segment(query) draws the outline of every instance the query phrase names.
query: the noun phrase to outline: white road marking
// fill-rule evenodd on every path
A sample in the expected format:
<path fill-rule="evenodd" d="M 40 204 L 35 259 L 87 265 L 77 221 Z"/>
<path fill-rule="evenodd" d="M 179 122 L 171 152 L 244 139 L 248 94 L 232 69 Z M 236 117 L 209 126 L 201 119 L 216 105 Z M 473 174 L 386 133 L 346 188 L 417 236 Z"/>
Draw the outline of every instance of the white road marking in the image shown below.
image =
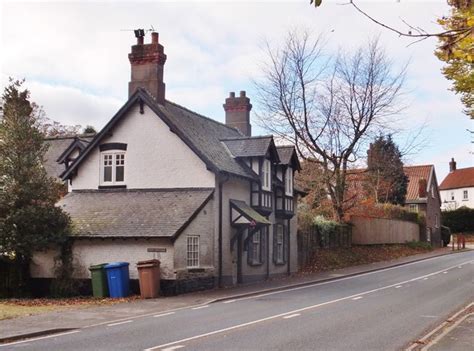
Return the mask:
<path fill-rule="evenodd" d="M 231 299 L 233 300 L 224 301 L 223 304 L 227 304 L 232 303 L 236 301 L 235 299 Z"/>
<path fill-rule="evenodd" d="M 429 315 L 422 315 L 419 317 L 424 318 L 439 318 L 439 316 Z"/>
<path fill-rule="evenodd" d="M 288 316 L 282 317 L 285 319 L 289 319 L 300 316 L 302 314 L 298 313 L 295 313 L 297 314 L 293 314 Z"/>
<path fill-rule="evenodd" d="M 175 346 L 174 346 L 162 349 L 162 351 L 171 351 L 185 347 L 184 345 L 177 345 Z"/>
<path fill-rule="evenodd" d="M 456 268 L 459 265 L 456 265 L 448 268 L 404 281 L 397 283 L 359 293 L 333 300 L 282 313 L 275 315 L 252 321 L 216 330 L 198 335 L 193 336 L 179 340 L 170 342 L 146 349 L 144 351 L 152 351 L 178 344 L 182 344 L 186 342 L 217 334 L 260 323 L 278 318 L 287 316 L 309 310 L 343 301 L 359 296 L 366 295 L 375 292 L 384 290 L 415 281 L 438 274 L 444 271 Z M 286 290 L 288 291 L 298 290 L 298 288 Z M 472 261 L 467 261 L 461 265 L 463 265 Z"/>
<path fill-rule="evenodd" d="M 403 287 L 401 286 L 403 285 L 398 285 L 394 287 L 397 289 Z"/>
<path fill-rule="evenodd" d="M 159 314 L 152 316 L 155 318 L 163 317 L 166 316 L 171 315 L 176 313 L 174 312 L 169 312 L 167 313 Z"/>
<path fill-rule="evenodd" d="M 430 278 L 425 278 L 422 280 L 428 280 Z"/>
<path fill-rule="evenodd" d="M 358 300 L 364 298 L 361 296 L 356 296 L 358 297 L 355 297 L 351 300 Z"/>
<path fill-rule="evenodd" d="M 462 268 L 462 266 L 458 266 L 458 268 Z"/>
<path fill-rule="evenodd" d="M 276 291 L 245 297 L 234 299 L 237 301 L 241 301 L 251 299 L 255 299 L 271 295 L 310 288 L 318 286 L 336 283 L 347 280 L 354 279 L 360 277 L 371 275 L 387 271 L 401 268 L 425 262 L 434 259 L 441 257 L 437 256 L 423 260 L 404 264 L 400 266 L 391 267 L 375 271 L 365 273 L 357 274 L 353 276 L 338 279 L 324 282 L 321 282 L 303 286 Z M 474 264 L 474 260 L 470 260 L 461 264 L 461 266 L 468 264 Z M 439 274 L 445 270 L 442 270 L 428 276 Z M 448 270 L 453 268 L 451 266 Z"/>
<path fill-rule="evenodd" d="M 443 274 L 447 274 L 448 272 L 447 271 L 443 271 Z M 459 267 L 458 266 L 458 268 L 459 268 Z"/>
<path fill-rule="evenodd" d="M 208 305 L 204 305 L 206 306 L 201 306 L 192 308 L 192 310 L 196 310 L 200 309 L 207 308 L 210 306 Z"/>
<path fill-rule="evenodd" d="M 119 322 L 108 324 L 106 325 L 109 327 L 119 325 L 133 322 L 133 320 L 127 320 L 125 321 Z"/>
<path fill-rule="evenodd" d="M 78 333 L 81 331 L 80 330 L 76 330 L 72 331 L 49 335 L 41 337 L 33 338 L 25 340 L 15 342 L 4 344 L 0 344 L 0 348 L 3 348 L 4 346 L 8 346 L 35 341 L 45 339 L 71 334 Z"/>

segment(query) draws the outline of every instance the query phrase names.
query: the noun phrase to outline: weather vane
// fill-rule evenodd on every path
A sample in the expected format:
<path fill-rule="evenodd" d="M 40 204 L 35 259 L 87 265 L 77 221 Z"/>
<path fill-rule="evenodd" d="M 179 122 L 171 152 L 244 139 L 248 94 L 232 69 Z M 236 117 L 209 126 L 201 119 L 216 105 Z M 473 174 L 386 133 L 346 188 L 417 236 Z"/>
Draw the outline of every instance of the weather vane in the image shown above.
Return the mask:
<path fill-rule="evenodd" d="M 122 29 L 119 31 L 133 31 L 135 35 L 136 38 L 144 37 L 146 32 L 155 32 L 153 25 L 149 26 L 152 28 L 148 29 Z"/>

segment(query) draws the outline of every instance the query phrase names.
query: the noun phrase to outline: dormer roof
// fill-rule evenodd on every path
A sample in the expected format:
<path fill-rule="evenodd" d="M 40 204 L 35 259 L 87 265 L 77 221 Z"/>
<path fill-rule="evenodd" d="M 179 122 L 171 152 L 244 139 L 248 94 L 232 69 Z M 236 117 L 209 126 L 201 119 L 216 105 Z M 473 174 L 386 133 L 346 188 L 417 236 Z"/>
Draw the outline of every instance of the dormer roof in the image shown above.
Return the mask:
<path fill-rule="evenodd" d="M 274 162 L 279 163 L 280 161 L 277 150 L 274 143 L 273 136 L 267 135 L 268 136 L 241 137 L 221 139 L 222 143 L 224 143 L 232 155 L 237 158 L 248 157 L 270 157 Z"/>

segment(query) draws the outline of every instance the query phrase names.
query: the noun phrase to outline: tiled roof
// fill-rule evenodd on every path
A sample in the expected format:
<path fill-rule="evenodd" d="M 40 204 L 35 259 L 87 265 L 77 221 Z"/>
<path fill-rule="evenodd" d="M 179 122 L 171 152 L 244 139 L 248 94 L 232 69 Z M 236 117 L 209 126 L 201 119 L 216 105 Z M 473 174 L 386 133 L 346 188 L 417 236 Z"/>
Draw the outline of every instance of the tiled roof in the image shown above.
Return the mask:
<path fill-rule="evenodd" d="M 222 172 L 246 178 L 255 179 L 256 175 L 248 166 L 233 157 L 229 152 L 224 144 L 220 140 L 225 139 L 244 137 L 237 129 L 230 127 L 211 119 L 198 114 L 174 103 L 166 101 L 164 105 L 158 104 L 145 89 L 139 88 L 129 99 L 126 103 L 99 133 L 89 145 L 81 154 L 61 176 L 64 179 L 69 178 L 71 174 L 96 146 L 100 141 L 126 113 L 130 108 L 138 103 L 144 103 L 152 109 L 170 128 L 175 133 L 205 162 L 209 169 L 215 172 Z"/>
<path fill-rule="evenodd" d="M 443 181 L 440 186 L 440 190 L 444 190 L 460 188 L 469 187 L 474 187 L 474 167 L 467 168 L 457 169 L 454 171 L 449 173 Z"/>
<path fill-rule="evenodd" d="M 59 181 L 61 181 L 59 175 L 65 170 L 65 166 L 57 162 L 58 159 L 63 153 L 75 140 L 76 136 L 64 136 L 60 137 L 56 137 L 46 138 L 45 143 L 49 146 L 45 154 L 43 164 L 46 171 L 49 176 L 55 178 Z M 89 135 L 84 136 L 79 136 L 80 140 L 85 143 L 89 142 L 93 137 Z"/>
<path fill-rule="evenodd" d="M 222 139 L 221 140 L 227 147 L 231 153 L 235 157 L 261 157 L 266 155 L 271 144 L 274 138 L 271 135 L 269 136 L 245 137 Z"/>
<path fill-rule="evenodd" d="M 281 164 L 286 164 L 284 165 L 290 164 L 292 160 L 291 159 L 293 155 L 295 148 L 294 150 L 294 146 L 278 146 L 277 149 Z"/>
<path fill-rule="evenodd" d="M 407 192 L 406 197 L 407 202 L 420 199 L 419 196 L 419 181 L 424 178 L 428 187 L 429 184 L 431 173 L 434 167 L 433 165 L 421 165 L 419 166 L 407 166 L 403 167 L 404 171 L 408 178 Z M 348 191 L 352 194 L 362 194 L 364 191 L 364 185 L 367 175 L 367 169 L 353 169 L 348 171 L 347 175 Z"/>
<path fill-rule="evenodd" d="M 242 135 L 238 130 L 198 114 L 172 102 L 166 101 L 164 106 L 157 104 L 156 105 L 176 126 L 189 140 L 197 150 L 203 153 L 206 158 L 220 171 L 228 172 L 228 173 L 249 178 L 253 178 L 254 174 L 246 165 L 234 159 L 229 153 L 221 142 L 221 139 L 234 138 L 242 137 Z"/>
<path fill-rule="evenodd" d="M 74 191 L 65 196 L 58 204 L 62 208 L 71 216 L 73 223 L 73 235 L 81 237 L 168 237 L 173 238 L 180 233 L 207 202 L 213 193 L 213 189 L 194 189 L 164 190 L 126 190 Z"/>
<path fill-rule="evenodd" d="M 419 199 L 419 181 L 425 178 L 427 186 L 429 186 L 430 178 L 432 171 L 434 167 L 433 165 L 421 165 L 419 166 L 405 166 L 404 169 L 405 174 L 408 176 L 408 185 L 407 190 L 406 201 L 415 200 Z M 428 191 L 428 189 L 425 190 Z"/>

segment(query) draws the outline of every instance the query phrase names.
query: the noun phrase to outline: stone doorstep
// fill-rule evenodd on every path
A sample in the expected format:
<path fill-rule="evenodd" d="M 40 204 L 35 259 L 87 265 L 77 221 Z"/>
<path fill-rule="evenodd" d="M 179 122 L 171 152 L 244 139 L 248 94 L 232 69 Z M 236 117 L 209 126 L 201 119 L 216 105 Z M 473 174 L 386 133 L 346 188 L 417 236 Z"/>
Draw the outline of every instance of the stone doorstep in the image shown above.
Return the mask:
<path fill-rule="evenodd" d="M 102 306 L 94 309 L 93 307 L 80 310 L 53 312 L 49 317 L 57 313 L 82 314 L 82 318 L 72 318 L 78 325 L 70 326 L 69 330 L 84 328 L 90 326 L 111 323 L 126 319 L 186 308 L 193 306 L 213 303 L 283 290 L 294 287 L 299 287 L 339 279 L 343 277 L 348 277 L 403 265 L 408 263 L 421 261 L 435 257 L 464 252 L 469 250 L 452 251 L 446 249 L 442 252 L 414 255 L 391 261 L 383 261 L 367 265 L 343 268 L 339 270 L 319 273 L 312 277 L 295 277 L 289 278 L 290 282 L 286 279 L 252 284 L 225 289 L 216 289 L 172 297 L 167 297 L 157 300 L 143 300 L 108 306 Z M 18 329 L 22 329 L 23 333 L 10 333 L 12 335 L 0 336 L 0 344 L 25 339 L 57 333 L 60 328 L 51 327 L 40 330 L 37 322 L 31 328 L 32 332 L 23 332 L 28 328 L 23 321 L 37 317 L 44 322 L 48 314 L 41 314 L 27 317 L 19 317 L 17 320 L 22 322 Z M 144 310 L 130 304 L 144 304 L 155 305 L 158 301 L 161 308 L 154 310 L 147 308 L 147 313 L 136 314 Z M 2 322 L 12 322 L 16 319 L 0 321 L 0 331 Z M 122 317 L 116 314 L 121 310 L 124 314 Z M 91 321 L 91 323 L 83 325 L 79 322 Z M 344 271 L 350 271 L 346 274 L 338 273 Z M 162 306 L 167 302 L 172 302 L 167 306 Z M 63 319 L 59 324 L 64 327 Z M 172 300 L 177 300 L 174 307 Z M 269 289 L 268 285 L 275 285 Z M 112 307 L 113 311 L 106 311 Z M 59 319 L 53 318 L 54 322 Z M 112 318 L 105 321 L 107 317 Z M 101 316 L 95 316 L 95 320 L 93 314 Z M 103 314 L 107 315 L 105 319 Z"/>

